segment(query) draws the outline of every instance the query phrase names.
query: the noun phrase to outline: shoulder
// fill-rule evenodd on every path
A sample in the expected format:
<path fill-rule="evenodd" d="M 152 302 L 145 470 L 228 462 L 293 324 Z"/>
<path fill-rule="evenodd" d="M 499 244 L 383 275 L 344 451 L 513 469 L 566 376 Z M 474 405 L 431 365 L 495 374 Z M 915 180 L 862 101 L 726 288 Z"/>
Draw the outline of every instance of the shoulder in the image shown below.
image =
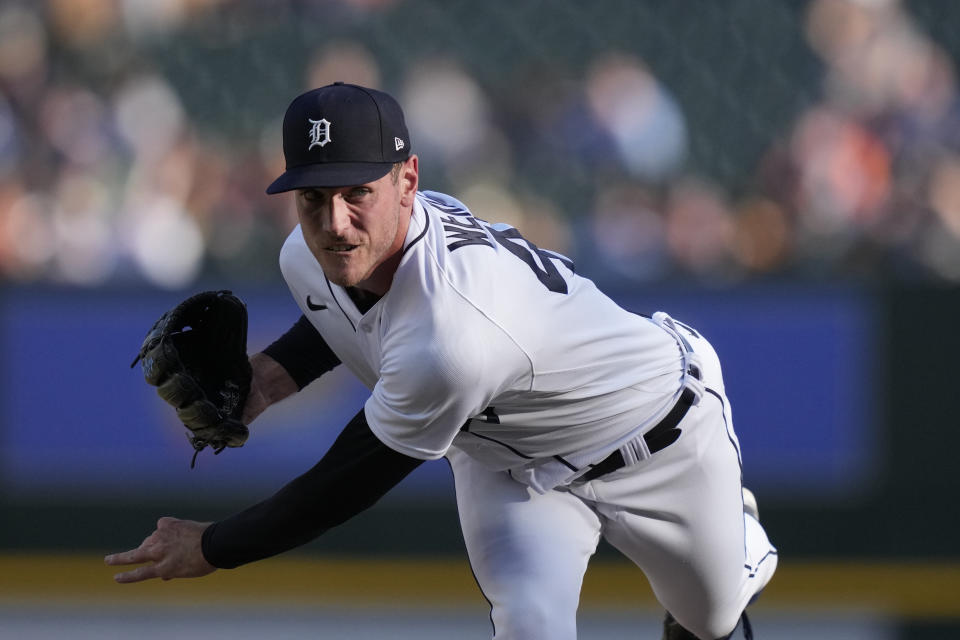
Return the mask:
<path fill-rule="evenodd" d="M 528 359 L 507 336 L 488 323 L 469 326 L 461 325 L 454 329 L 449 324 L 439 331 L 420 328 L 421 335 L 409 341 L 394 342 L 393 347 L 384 349 L 380 372 L 384 388 L 409 399 L 470 398 L 477 394 L 488 396 L 518 381 L 527 380 L 531 373 Z"/>
<path fill-rule="evenodd" d="M 512 337 L 479 306 L 451 286 L 445 285 L 416 296 L 404 296 L 400 305 L 387 305 L 383 319 L 383 370 L 395 371 L 419 386 L 439 392 L 452 392 L 482 382 L 481 378 L 490 375 L 491 369 L 500 368 L 505 377 L 528 371 L 527 360 Z"/>
<path fill-rule="evenodd" d="M 433 191 L 423 191 L 418 194 L 418 202 L 422 207 L 429 224 L 433 226 L 431 237 L 437 250 L 442 249 L 443 254 L 462 256 L 463 252 L 457 252 L 457 249 L 470 246 L 482 246 L 494 249 L 495 243 L 487 225 L 475 217 L 465 204 L 449 195 Z"/>
<path fill-rule="evenodd" d="M 431 289 L 431 295 L 437 293 L 434 289 L 470 299 L 476 303 L 484 298 L 483 292 L 491 286 L 491 280 L 496 279 L 495 265 L 490 262 L 497 260 L 498 248 L 488 223 L 475 217 L 463 202 L 441 192 L 423 191 L 418 194 L 418 208 L 422 211 L 423 229 L 422 240 L 412 253 L 417 254 L 412 262 L 420 272 L 425 284 Z"/>
<path fill-rule="evenodd" d="M 450 195 L 435 191 L 428 190 L 424 190 L 417 193 L 418 200 L 425 206 L 431 207 L 441 212 L 458 213 L 465 212 L 469 214 L 469 210 L 466 205 L 459 200 Z"/>

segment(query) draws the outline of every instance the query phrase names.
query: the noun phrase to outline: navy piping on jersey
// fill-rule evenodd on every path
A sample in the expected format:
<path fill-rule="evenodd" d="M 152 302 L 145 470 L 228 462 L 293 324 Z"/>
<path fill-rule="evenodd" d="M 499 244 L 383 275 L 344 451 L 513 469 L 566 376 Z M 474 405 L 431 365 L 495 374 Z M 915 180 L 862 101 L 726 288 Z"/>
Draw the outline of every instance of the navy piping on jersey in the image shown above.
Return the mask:
<path fill-rule="evenodd" d="M 493 604 L 484 591 L 468 554 L 468 566 L 470 567 L 471 573 L 479 590 L 480 590 L 482 596 L 489 606 L 489 613 L 488 615 L 493 632 L 493 637 L 496 637 L 496 625 L 493 616 Z M 444 459 L 447 463 L 452 474 L 453 472 L 452 464 L 449 459 L 450 458 L 444 457 Z"/>
<path fill-rule="evenodd" d="M 743 486 L 743 474 L 741 453 L 731 434 L 730 427 L 727 417 L 726 406 L 721 395 L 717 392 L 709 387 L 705 387 L 705 391 L 715 397 L 721 403 L 721 412 L 723 419 L 728 440 L 732 446 L 736 455 L 739 469 L 740 469 L 740 475 L 741 495 Z M 749 578 L 755 577 L 756 568 L 752 568 L 748 565 L 744 565 L 750 572 Z M 773 549 L 758 562 L 757 567 L 771 553 L 776 554 L 776 550 Z M 746 533 L 744 530 L 744 554 L 747 555 L 747 546 Z"/>
<path fill-rule="evenodd" d="M 577 472 L 581 469 L 579 469 L 559 455 L 552 456 L 558 461 L 574 472 Z"/>
<path fill-rule="evenodd" d="M 771 549 L 757 562 L 755 566 L 752 566 L 748 564 L 744 564 L 744 568 L 748 570 L 749 572 L 748 578 L 754 578 L 762 563 L 770 557 L 773 556 L 778 556 L 778 552 L 774 549 Z"/>
<path fill-rule="evenodd" d="M 468 427 L 469 425 L 469 420 L 461 430 L 474 436 L 500 445 L 508 449 L 516 455 L 524 459 L 531 460 L 534 458 L 519 451 L 513 447 L 505 443 L 494 438 L 470 431 Z"/>
<path fill-rule="evenodd" d="M 407 251 L 425 236 L 429 227 L 429 216 L 424 210 L 425 223 L 423 231 L 416 237 L 405 247 L 404 247 L 401 255 L 405 255 Z M 344 316 L 348 321 L 352 329 L 356 332 L 356 327 L 337 298 L 330 282 L 325 276 L 328 288 L 330 291 L 331 295 Z"/>
<path fill-rule="evenodd" d="M 430 217 L 425 208 L 424 209 L 424 214 L 425 222 L 423 231 L 416 237 L 410 242 L 410 244 L 403 248 L 402 255 L 405 255 L 407 251 L 422 239 L 426 234 L 429 228 L 430 224 Z"/>
<path fill-rule="evenodd" d="M 721 404 L 721 408 L 727 435 L 729 441 L 733 447 L 737 455 L 738 465 L 741 471 L 741 484 L 742 482 L 742 457 L 738 446 L 730 434 L 730 428 L 727 420 L 725 406 L 722 397 L 717 392 L 705 386 L 705 391 L 716 397 Z"/>
<path fill-rule="evenodd" d="M 690 326 L 680 321 L 673 319 L 674 323 L 684 328 L 696 338 L 700 339 L 702 336 L 694 329 Z"/>
<path fill-rule="evenodd" d="M 332 297 L 341 311 L 344 316 L 348 321 L 352 329 L 356 332 L 356 327 L 340 303 L 335 294 L 331 284 L 329 280 L 325 275 L 325 279 Z"/>

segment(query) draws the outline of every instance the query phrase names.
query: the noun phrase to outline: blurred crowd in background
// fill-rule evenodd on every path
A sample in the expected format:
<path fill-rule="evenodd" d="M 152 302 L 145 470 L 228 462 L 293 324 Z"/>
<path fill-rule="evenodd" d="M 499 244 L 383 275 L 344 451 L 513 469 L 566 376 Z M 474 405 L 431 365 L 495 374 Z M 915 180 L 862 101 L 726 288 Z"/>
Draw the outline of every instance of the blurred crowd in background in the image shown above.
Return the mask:
<path fill-rule="evenodd" d="M 960 126 L 956 58 L 946 25 L 960 14 L 953 3 L 858 0 L 605 1 L 325 0 L 50 0 L 34 2 L 1 1 L 0 6 L 0 283 L 89 286 L 141 283 L 167 288 L 189 287 L 205 277 L 276 281 L 278 248 L 296 221 L 290 196 L 267 197 L 262 191 L 283 168 L 279 125 L 288 102 L 301 91 L 339 80 L 386 89 L 400 99 L 422 167 L 421 188 L 451 192 L 482 218 L 515 224 L 529 240 L 571 256 L 581 272 L 601 280 L 644 284 L 676 278 L 721 285 L 776 278 L 960 281 Z"/>

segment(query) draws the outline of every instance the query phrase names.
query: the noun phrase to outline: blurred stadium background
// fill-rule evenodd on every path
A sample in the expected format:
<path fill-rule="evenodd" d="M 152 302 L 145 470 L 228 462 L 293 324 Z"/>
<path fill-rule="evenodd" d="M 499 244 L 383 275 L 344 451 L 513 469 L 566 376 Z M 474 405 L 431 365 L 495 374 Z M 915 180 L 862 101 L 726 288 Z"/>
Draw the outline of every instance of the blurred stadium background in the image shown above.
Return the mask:
<path fill-rule="evenodd" d="M 394 92 L 406 110 L 424 187 L 454 193 L 483 218 L 511 222 L 539 245 L 564 252 L 628 308 L 669 311 L 710 335 L 722 356 L 746 461 L 746 480 L 759 496 L 765 524 L 781 552 L 781 569 L 754 612 L 758 637 L 910 640 L 960 637 L 960 558 L 955 454 L 960 438 L 949 400 L 956 391 L 960 317 L 960 3 L 943 0 L 273 0 L 1 0 L 0 5 L 0 637 L 194 637 L 481 638 L 489 636 L 486 609 L 464 558 L 446 464 L 427 464 L 373 510 L 299 552 L 199 581 L 116 587 L 101 555 L 139 544 L 160 514 L 211 520 L 264 496 L 313 463 L 364 399 L 362 389 L 340 371 L 258 421 L 248 446 L 188 465 L 191 452 L 177 424 L 129 365 L 152 319 L 185 295 L 204 288 L 232 288 L 250 303 L 252 351 L 263 347 L 298 315 L 278 273 L 276 253 L 295 219 L 289 198 L 264 196 L 263 189 L 282 169 L 279 125 L 288 101 L 302 90 L 341 79 Z M 582 638 L 658 637 L 658 611 L 641 574 L 601 546 L 583 590 Z"/>

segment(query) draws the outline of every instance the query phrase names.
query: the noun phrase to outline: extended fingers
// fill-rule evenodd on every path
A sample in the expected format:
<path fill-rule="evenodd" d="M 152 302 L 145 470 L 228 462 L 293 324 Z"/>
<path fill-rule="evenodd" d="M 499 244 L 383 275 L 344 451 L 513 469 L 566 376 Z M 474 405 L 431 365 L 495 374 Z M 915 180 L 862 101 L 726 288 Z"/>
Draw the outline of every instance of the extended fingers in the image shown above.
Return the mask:
<path fill-rule="evenodd" d="M 114 580 L 118 583 L 132 583 L 160 577 L 157 564 L 147 564 L 128 571 L 119 573 L 114 576 Z"/>
<path fill-rule="evenodd" d="M 205 560 L 202 554 L 202 533 L 210 523 L 192 522 L 169 517 L 162 517 L 157 521 L 156 530 L 135 549 L 105 556 L 104 560 L 107 565 L 121 565 L 140 564 L 144 565 L 115 575 L 114 579 L 119 583 L 137 582 L 155 578 L 169 579 L 183 577 L 199 577 L 217 570 Z"/>
<path fill-rule="evenodd" d="M 135 549 L 123 552 L 116 553 L 105 556 L 104 560 L 107 565 L 122 565 L 142 563 L 155 559 L 149 549 L 142 545 Z"/>
<path fill-rule="evenodd" d="M 157 577 L 160 577 L 155 562 L 161 559 L 156 545 L 152 543 L 154 535 L 145 540 L 140 546 L 134 549 L 105 556 L 104 563 L 111 566 L 145 563 L 153 561 L 154 563 L 116 574 L 113 578 L 119 583 L 136 582 Z"/>
<path fill-rule="evenodd" d="M 147 562 L 158 559 L 145 543 L 136 549 L 105 556 L 104 561 L 106 565 L 127 565 Z M 153 578 L 159 577 L 157 564 L 151 563 L 128 571 L 119 573 L 114 575 L 114 580 L 119 583 L 125 583 L 136 582 Z"/>

